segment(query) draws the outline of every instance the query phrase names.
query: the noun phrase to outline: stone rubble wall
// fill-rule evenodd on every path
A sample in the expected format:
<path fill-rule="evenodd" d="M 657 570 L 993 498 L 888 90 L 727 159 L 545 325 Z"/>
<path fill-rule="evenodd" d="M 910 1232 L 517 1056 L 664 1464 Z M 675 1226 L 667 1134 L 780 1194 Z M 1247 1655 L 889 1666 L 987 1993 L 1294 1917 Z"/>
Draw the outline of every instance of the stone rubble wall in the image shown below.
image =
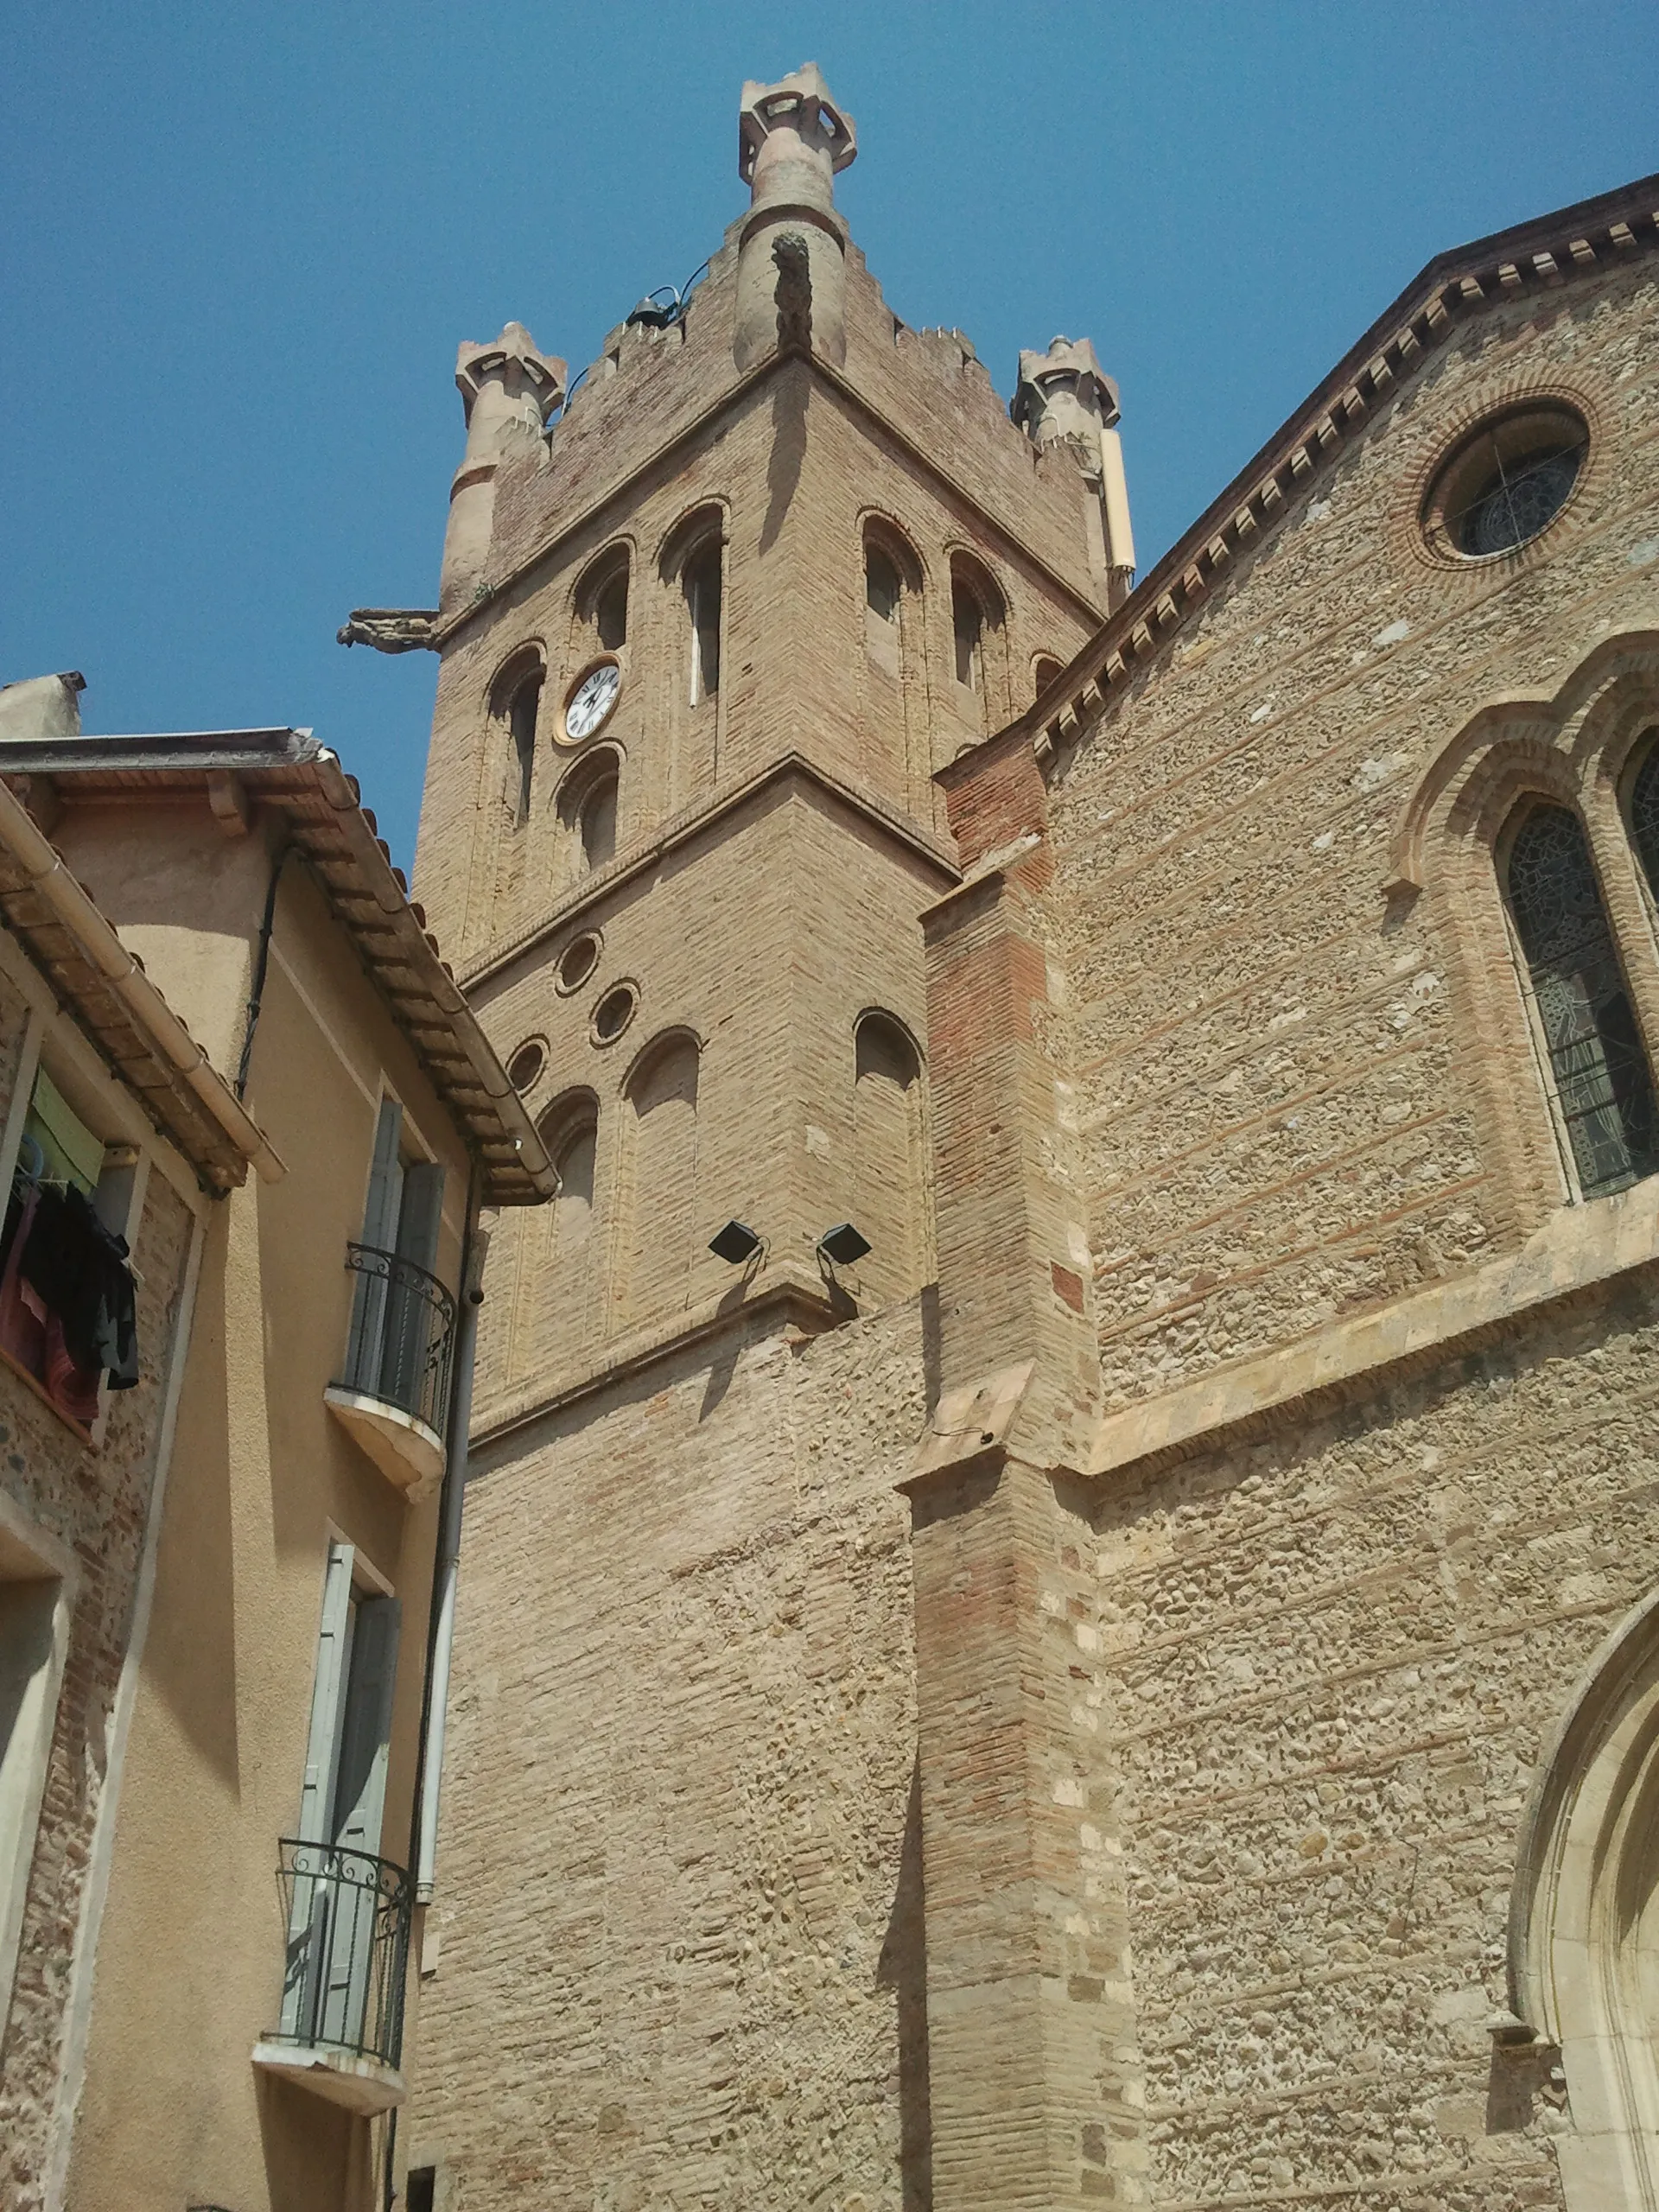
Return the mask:
<path fill-rule="evenodd" d="M 28 1891 L 15 1990 L 0 2048 L 0 2199 L 10 2212 L 34 2212 L 40 2204 L 60 2066 L 70 1978 L 108 1755 L 110 1726 L 128 1643 L 153 1479 L 166 1370 L 190 1240 L 191 1212 L 160 1173 L 149 1175 L 132 1259 L 141 1279 L 136 1313 L 142 1379 L 133 1390 L 111 1394 L 104 1442 L 92 1451 L 10 1370 L 0 1370 L 0 1482 L 26 1516 L 73 1554 L 82 1579 L 72 1611 L 71 1633 Z"/>
<path fill-rule="evenodd" d="M 1622 1613 L 1659 1583 L 1659 1462 L 1652 1440 L 1659 1282 L 1649 1269 L 1516 1323 L 1500 1339 L 1341 1405 L 1288 1416 L 1265 1440 L 1213 1451 L 1165 1471 L 1108 1479 L 1096 1517 L 1097 1605 L 1076 1637 L 1103 1700 L 1107 1757 L 1122 1777 L 1133 1978 L 1146 2063 L 1153 2200 L 1162 2206 L 1351 2201 L 1417 2212 L 1559 2203 L 1551 2139 L 1567 2125 L 1564 2094 L 1544 2060 L 1502 2054 L 1485 2023 L 1506 2005 L 1506 1923 L 1520 1820 L 1535 1766 L 1580 1670 Z"/>
<path fill-rule="evenodd" d="M 1152 1394 L 1490 1256 L 1515 1238 L 1518 1201 L 1480 1124 L 1482 1070 L 1469 1027 L 1454 1022 L 1444 901 L 1429 895 L 1400 912 L 1383 896 L 1400 813 L 1420 772 L 1489 697 L 1516 690 L 1550 694 L 1610 628 L 1659 616 L 1652 520 L 1659 501 L 1652 279 L 1637 269 L 1480 316 L 1410 384 L 1076 750 L 1048 794 L 1055 877 L 1047 910 L 1065 1001 L 1054 1014 L 1076 1077 L 1108 1403 Z M 1419 550 L 1415 508 L 1433 457 L 1483 406 L 1548 383 L 1582 393 L 1608 454 L 1533 560 L 1465 574 L 1434 565 Z M 1545 1128 L 1543 1101 L 1522 1102 Z"/>

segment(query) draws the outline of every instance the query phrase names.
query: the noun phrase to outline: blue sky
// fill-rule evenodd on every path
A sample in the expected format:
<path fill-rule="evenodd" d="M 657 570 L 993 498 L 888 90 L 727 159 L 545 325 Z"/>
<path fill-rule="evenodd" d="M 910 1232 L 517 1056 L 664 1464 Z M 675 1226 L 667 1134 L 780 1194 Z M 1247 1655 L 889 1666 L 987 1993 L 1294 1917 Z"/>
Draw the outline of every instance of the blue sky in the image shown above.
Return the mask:
<path fill-rule="evenodd" d="M 1659 10 L 1649 0 L 1554 7 L 1492 1 L 1156 7 L 956 0 L 658 6 L 493 0 L 491 6 L 26 4 L 9 21 L 3 223 L 5 426 L 0 477 L 10 552 L 0 606 L 0 679 L 79 666 L 94 731 L 312 725 L 359 775 L 398 858 L 410 855 L 436 663 L 339 649 L 333 632 L 353 604 L 433 604 L 448 482 L 463 437 L 454 350 L 517 317 L 575 371 L 643 291 L 690 273 L 744 201 L 735 172 L 737 89 L 815 58 L 859 126 L 861 153 L 839 199 L 896 313 L 966 330 L 1006 397 L 1019 347 L 1086 334 L 1119 382 L 1138 553 L 1148 567 L 1420 266 L 1439 250 L 1659 168 Z"/>

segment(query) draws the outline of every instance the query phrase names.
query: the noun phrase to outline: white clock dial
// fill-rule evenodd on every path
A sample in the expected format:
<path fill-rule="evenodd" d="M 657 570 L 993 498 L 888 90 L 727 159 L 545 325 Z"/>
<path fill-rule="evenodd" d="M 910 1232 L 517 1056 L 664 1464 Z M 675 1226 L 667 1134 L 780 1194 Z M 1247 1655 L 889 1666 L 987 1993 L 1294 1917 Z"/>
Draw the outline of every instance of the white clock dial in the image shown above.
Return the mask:
<path fill-rule="evenodd" d="M 620 669 L 614 662 L 606 662 L 595 667 L 583 677 L 569 699 L 564 714 L 564 734 L 570 742 L 580 742 L 592 734 L 603 723 L 613 708 L 620 690 Z"/>

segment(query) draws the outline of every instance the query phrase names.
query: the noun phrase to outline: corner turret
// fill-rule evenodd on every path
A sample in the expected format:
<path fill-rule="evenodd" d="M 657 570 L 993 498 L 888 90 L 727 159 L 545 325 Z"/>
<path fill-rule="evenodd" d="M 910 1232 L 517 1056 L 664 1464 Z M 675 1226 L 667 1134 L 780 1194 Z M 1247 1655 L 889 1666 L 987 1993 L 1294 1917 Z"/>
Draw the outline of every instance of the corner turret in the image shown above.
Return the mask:
<path fill-rule="evenodd" d="M 1099 556 L 1108 576 L 1110 606 L 1118 605 L 1132 586 L 1135 558 L 1125 474 L 1119 434 L 1120 406 L 1116 383 L 1102 372 L 1091 342 L 1054 337 L 1046 353 L 1025 349 L 1020 355 L 1018 384 L 1009 412 L 1040 450 L 1064 443 L 1097 498 L 1100 531 Z"/>
<path fill-rule="evenodd" d="M 518 440 L 539 437 L 549 416 L 563 403 L 568 385 L 565 361 L 540 353 L 523 325 L 510 321 L 493 345 L 461 344 L 454 378 L 463 399 L 467 432 L 466 451 L 452 484 L 441 579 L 440 607 L 447 613 L 464 601 L 485 578 L 492 534 L 497 468 L 502 457 Z"/>
<path fill-rule="evenodd" d="M 856 157 L 854 120 L 834 105 L 816 65 L 809 63 L 775 85 L 744 84 L 740 119 L 740 176 L 752 187 L 752 209 L 740 229 L 734 355 L 739 368 L 748 368 L 778 346 L 815 353 L 836 365 L 845 358 L 845 223 L 834 208 L 833 178 Z"/>

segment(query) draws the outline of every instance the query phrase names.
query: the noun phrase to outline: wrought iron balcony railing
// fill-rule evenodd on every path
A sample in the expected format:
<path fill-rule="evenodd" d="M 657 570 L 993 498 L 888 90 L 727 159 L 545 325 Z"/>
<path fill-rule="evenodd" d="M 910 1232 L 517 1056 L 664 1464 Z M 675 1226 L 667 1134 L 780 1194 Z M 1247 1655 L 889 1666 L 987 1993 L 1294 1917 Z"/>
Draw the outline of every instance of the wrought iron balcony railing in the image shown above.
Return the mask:
<path fill-rule="evenodd" d="M 400 2060 L 412 1891 L 405 1869 L 346 1847 L 283 1840 L 279 1870 L 287 1941 L 281 2024 L 268 2041 L 370 2059 L 396 2070 Z"/>
<path fill-rule="evenodd" d="M 392 1405 L 441 1436 L 448 1414 L 454 1325 L 454 1301 L 444 1286 L 425 1268 L 394 1254 L 354 1242 L 347 1244 L 346 1264 L 358 1277 L 346 1372 L 336 1387 Z"/>

